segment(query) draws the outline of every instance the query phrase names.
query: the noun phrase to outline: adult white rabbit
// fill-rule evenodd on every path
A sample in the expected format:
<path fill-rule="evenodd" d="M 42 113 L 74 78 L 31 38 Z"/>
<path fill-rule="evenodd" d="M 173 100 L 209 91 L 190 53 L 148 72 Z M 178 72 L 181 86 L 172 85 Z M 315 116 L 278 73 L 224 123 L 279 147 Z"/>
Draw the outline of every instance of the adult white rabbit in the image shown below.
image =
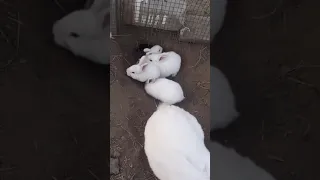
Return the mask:
<path fill-rule="evenodd" d="M 71 51 L 74 55 L 83 57 L 88 59 L 96 63 L 103 64 L 109 64 L 110 60 L 110 54 L 109 50 L 110 44 L 110 16 L 109 1 L 101 0 L 95 0 L 92 5 L 91 8 L 72 12 L 61 19 L 55 22 L 53 26 L 53 31 L 54 39 L 55 43 Z"/>
<path fill-rule="evenodd" d="M 160 68 L 161 76 L 162 78 L 170 76 L 175 77 L 179 71 L 181 66 L 181 56 L 173 51 L 168 51 L 170 52 L 156 53 L 148 55 L 147 56 L 148 60 L 158 66 Z"/>
<path fill-rule="evenodd" d="M 152 170 L 157 177 L 162 180 L 210 180 L 210 153 L 204 144 L 203 131 L 200 125 L 195 117 L 183 109 L 176 106 L 162 103 L 158 107 L 157 109 L 148 120 L 146 125 L 144 134 L 145 138 L 144 148 L 148 159 L 149 164 Z"/>
<path fill-rule="evenodd" d="M 239 155 L 234 149 L 226 147 L 216 142 L 208 142 L 208 148 L 210 152 L 211 158 L 211 168 L 212 180 L 275 180 L 275 178 L 263 169 L 256 165 L 253 161 L 246 157 Z"/>
<path fill-rule="evenodd" d="M 235 103 L 235 99 L 231 88 L 227 78 L 225 76 L 219 69 L 213 66 L 211 66 L 210 73 L 210 82 L 211 80 L 210 87 L 211 94 L 210 97 L 211 119 L 211 130 L 214 130 L 227 127 L 227 126 L 239 116 L 239 112 L 236 110 Z"/>

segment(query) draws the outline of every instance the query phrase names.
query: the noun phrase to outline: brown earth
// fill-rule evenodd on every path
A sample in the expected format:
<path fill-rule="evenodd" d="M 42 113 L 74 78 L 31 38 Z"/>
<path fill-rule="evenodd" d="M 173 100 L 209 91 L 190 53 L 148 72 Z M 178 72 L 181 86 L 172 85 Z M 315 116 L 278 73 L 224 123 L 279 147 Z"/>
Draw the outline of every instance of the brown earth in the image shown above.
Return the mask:
<path fill-rule="evenodd" d="M 129 26 L 124 28 L 122 33 L 123 37 L 116 37 L 116 42 L 113 43 L 113 53 L 111 65 L 111 126 L 111 153 L 117 152 L 119 160 L 120 173 L 112 176 L 112 179 L 131 179 L 134 175 L 134 179 L 146 179 L 154 177 L 149 166 L 143 149 L 144 137 L 144 127 L 147 120 L 156 109 L 156 101 L 145 93 L 144 88 L 144 84 L 132 79 L 126 75 L 125 71 L 130 65 L 135 64 L 139 57 L 135 51 L 137 44 L 145 43 L 158 44 L 162 46 L 165 51 L 174 51 L 181 55 L 182 59 L 182 65 L 178 74 L 173 80 L 179 82 L 185 92 L 186 99 L 178 105 L 195 115 L 205 129 L 207 136 L 209 135 L 209 119 L 210 115 L 209 106 L 209 74 L 210 76 L 209 61 L 210 54 L 209 52 L 210 46 L 203 44 L 179 43 L 177 40 L 177 35 L 173 33 L 157 31 L 151 31 L 150 29 L 136 28 Z"/>

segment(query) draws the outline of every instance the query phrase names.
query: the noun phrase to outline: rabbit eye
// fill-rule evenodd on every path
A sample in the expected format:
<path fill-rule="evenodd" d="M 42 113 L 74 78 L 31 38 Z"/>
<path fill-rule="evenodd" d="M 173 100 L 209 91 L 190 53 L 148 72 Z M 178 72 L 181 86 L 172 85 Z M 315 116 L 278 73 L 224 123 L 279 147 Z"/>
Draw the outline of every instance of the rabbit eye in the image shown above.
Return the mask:
<path fill-rule="evenodd" d="M 70 36 L 71 36 L 75 38 L 79 37 L 79 34 L 72 32 L 71 31 Z"/>
<path fill-rule="evenodd" d="M 149 61 L 152 62 L 151 58 Z"/>
<path fill-rule="evenodd" d="M 133 72 L 131 73 L 135 74 L 135 72 Z"/>

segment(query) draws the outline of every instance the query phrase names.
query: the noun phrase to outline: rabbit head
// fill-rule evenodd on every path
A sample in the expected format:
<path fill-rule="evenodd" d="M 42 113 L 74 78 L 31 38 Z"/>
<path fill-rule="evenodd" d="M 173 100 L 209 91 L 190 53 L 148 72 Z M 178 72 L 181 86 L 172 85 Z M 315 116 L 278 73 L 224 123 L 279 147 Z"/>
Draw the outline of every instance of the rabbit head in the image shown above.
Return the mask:
<path fill-rule="evenodd" d="M 149 79 L 156 79 L 160 77 L 160 69 L 155 65 L 151 63 L 144 63 L 142 64 L 136 64 L 131 66 L 126 70 L 127 76 L 131 77 L 132 78 L 141 82 L 145 82 Z"/>
<path fill-rule="evenodd" d="M 95 1 L 91 8 L 87 10 L 80 10 L 72 12 L 67 15 L 54 23 L 53 28 L 54 41 L 59 45 L 65 48 L 69 48 L 66 44 L 67 39 L 88 37 L 95 38 L 106 32 L 104 31 L 109 30 L 110 18 L 110 9 L 105 7 L 99 7 L 97 6 L 103 2 Z"/>
<path fill-rule="evenodd" d="M 157 45 L 156 45 L 151 48 L 146 48 L 143 50 L 146 54 L 147 55 L 154 53 L 162 53 L 163 49 L 161 46 Z"/>
<path fill-rule="evenodd" d="M 130 66 L 126 71 L 127 75 L 128 76 L 133 77 L 131 78 L 135 79 L 134 77 L 138 76 L 139 74 L 143 72 L 148 64 L 146 63 L 140 65 L 139 64 Z"/>

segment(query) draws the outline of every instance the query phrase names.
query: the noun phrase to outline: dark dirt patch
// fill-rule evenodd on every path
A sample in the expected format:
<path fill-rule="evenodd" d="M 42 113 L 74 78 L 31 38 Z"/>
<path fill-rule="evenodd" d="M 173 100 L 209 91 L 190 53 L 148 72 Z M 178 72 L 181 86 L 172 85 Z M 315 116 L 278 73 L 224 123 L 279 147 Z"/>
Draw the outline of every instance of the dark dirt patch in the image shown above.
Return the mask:
<path fill-rule="evenodd" d="M 278 180 L 295 179 L 311 180 L 320 178 L 318 171 L 319 157 L 319 142 L 320 135 L 318 130 L 320 126 L 319 119 L 320 115 L 319 110 L 320 103 L 319 98 L 320 77 L 318 43 L 320 39 L 319 30 L 319 24 L 317 20 L 320 16 L 318 9 L 320 5 L 319 1 L 293 1 L 285 0 L 278 6 L 280 0 L 261 2 L 249 0 L 232 1 L 229 5 L 225 25 L 211 48 L 212 62 L 223 70 L 230 80 L 236 95 L 241 116 L 231 127 L 223 131 L 212 133 L 211 137 L 236 148 L 241 154 L 249 156 L 264 168 L 271 172 Z M 297 67 L 303 60 L 305 67 Z M 275 6 L 279 7 L 274 11 Z"/>
<path fill-rule="evenodd" d="M 209 125 L 209 104 L 208 100 L 210 97 L 208 92 L 209 84 L 209 59 L 210 55 L 209 51 L 210 45 L 193 44 L 183 43 L 179 44 L 174 33 L 155 31 L 139 28 L 135 28 L 128 26 L 122 34 L 130 34 L 129 36 L 119 37 L 116 38 L 117 43 L 114 43 L 113 48 L 111 68 L 116 75 L 112 81 L 111 88 L 111 150 L 120 152 L 120 174 L 111 177 L 114 179 L 131 179 L 134 175 L 134 179 L 147 179 L 153 176 L 153 174 L 149 167 L 143 148 L 144 139 L 143 137 L 145 124 L 147 120 L 156 109 L 155 101 L 145 93 L 143 84 L 128 77 L 125 73 L 126 68 L 133 64 L 138 60 L 133 53 L 137 43 L 145 43 L 158 44 L 164 47 L 165 51 L 173 50 L 180 54 L 182 58 L 182 64 L 181 69 L 177 76 L 174 80 L 180 83 L 184 91 L 186 99 L 178 105 L 196 116 L 205 130 L 207 135 L 209 135 L 208 129 Z M 202 58 L 198 61 L 201 52 Z"/>
<path fill-rule="evenodd" d="M 52 39 L 51 31 L 52 23 L 64 15 L 53 1 L 34 1 L 0 1 L 0 28 L 3 33 L 0 37 L 0 47 L 1 51 L 0 62 L 0 147 L 0 159 L 1 179 L 11 180 L 24 179 L 32 179 L 36 180 L 45 179 L 71 179 L 84 180 L 95 179 L 94 175 L 105 180 L 108 176 L 107 156 L 108 140 L 105 135 L 108 131 L 107 119 L 109 119 L 107 111 L 109 104 L 108 82 L 108 67 L 97 66 L 85 60 L 75 57 L 68 52 L 54 45 Z M 75 1 L 60 1 L 61 5 L 68 11 L 80 8 Z M 19 30 L 17 20 L 18 12 L 22 23 Z M 12 169 L 1 169 L 15 167 Z"/>

